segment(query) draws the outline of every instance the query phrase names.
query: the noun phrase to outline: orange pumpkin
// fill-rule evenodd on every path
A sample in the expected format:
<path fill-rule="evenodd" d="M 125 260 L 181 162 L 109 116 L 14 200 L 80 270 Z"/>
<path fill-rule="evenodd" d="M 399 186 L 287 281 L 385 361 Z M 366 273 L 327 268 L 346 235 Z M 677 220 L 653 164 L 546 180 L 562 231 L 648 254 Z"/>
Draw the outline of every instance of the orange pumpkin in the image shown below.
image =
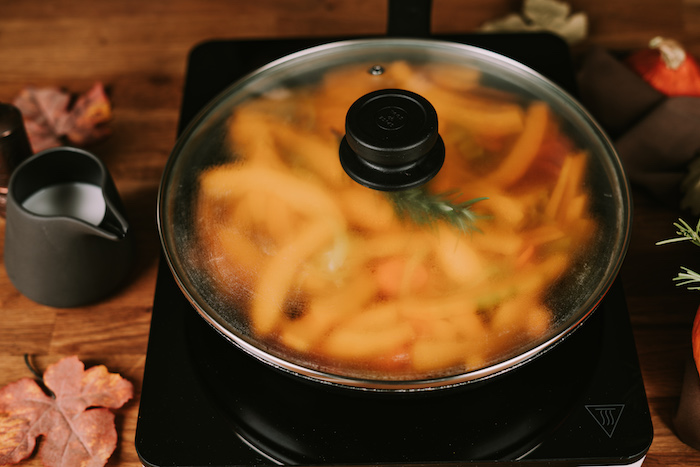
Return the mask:
<path fill-rule="evenodd" d="M 650 42 L 648 48 L 637 51 L 631 54 L 626 61 L 642 78 L 657 90 L 668 96 L 689 96 L 700 97 L 700 67 L 695 59 L 690 55 L 686 53 L 681 44 L 674 40 L 655 36 Z"/>
<path fill-rule="evenodd" d="M 692 348 L 694 360 L 699 373 L 700 373 L 700 308 L 699 308 L 694 320 L 692 334 Z"/>

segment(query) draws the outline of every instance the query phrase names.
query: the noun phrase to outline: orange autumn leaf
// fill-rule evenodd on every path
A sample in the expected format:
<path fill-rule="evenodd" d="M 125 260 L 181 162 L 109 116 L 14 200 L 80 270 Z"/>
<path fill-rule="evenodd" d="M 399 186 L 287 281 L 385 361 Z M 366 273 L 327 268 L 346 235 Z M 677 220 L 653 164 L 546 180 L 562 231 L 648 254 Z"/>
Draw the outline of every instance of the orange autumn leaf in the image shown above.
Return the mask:
<path fill-rule="evenodd" d="M 68 144 L 83 147 L 101 140 L 112 132 L 108 125 L 112 118 L 112 105 L 101 82 L 97 82 L 85 93 L 74 98 L 72 94 L 56 87 L 37 88 L 32 86 L 25 87 L 12 102 L 22 112 L 25 128 L 33 151 L 37 152 L 50 148 Z"/>
<path fill-rule="evenodd" d="M 43 464 L 48 467 L 60 467 L 77 466 L 91 467 L 104 466 L 116 447 L 117 435 L 114 423 L 114 414 L 108 409 L 118 409 L 133 396 L 133 385 L 118 374 L 110 373 L 101 365 L 85 369 L 84 365 L 76 356 L 67 357 L 48 367 L 42 380 L 55 397 L 46 394 L 34 379 L 24 378 L 0 389 L 0 465 L 15 464 L 32 455 L 38 436 L 44 436 L 37 450 Z"/>

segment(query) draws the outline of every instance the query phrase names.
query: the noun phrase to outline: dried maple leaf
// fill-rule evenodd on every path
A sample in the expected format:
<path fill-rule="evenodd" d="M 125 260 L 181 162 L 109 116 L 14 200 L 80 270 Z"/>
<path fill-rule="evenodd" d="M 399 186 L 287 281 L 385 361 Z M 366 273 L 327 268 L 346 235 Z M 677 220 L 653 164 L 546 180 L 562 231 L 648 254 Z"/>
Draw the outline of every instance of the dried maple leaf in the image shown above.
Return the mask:
<path fill-rule="evenodd" d="M 111 104 L 105 92 L 104 86 L 99 82 L 94 84 L 90 90 L 78 97 L 71 106 L 72 95 L 58 88 L 52 87 L 43 88 L 27 87 L 20 92 L 13 102 L 23 115 L 25 127 L 33 150 L 35 152 L 67 143 L 72 145 L 83 146 L 93 143 L 109 135 L 110 129 L 106 126 L 112 117 L 112 111 Z"/>
<path fill-rule="evenodd" d="M 46 387 L 53 392 L 54 398 L 46 394 L 34 379 L 24 378 L 0 389 L 0 465 L 15 464 L 32 455 L 38 436 L 44 436 L 37 452 L 46 467 L 104 466 L 116 447 L 117 435 L 114 423 L 114 415 L 109 409 L 119 408 L 133 396 L 133 385 L 118 374 L 110 373 L 101 365 L 85 369 L 84 365 L 76 356 L 65 358 L 47 368 L 43 380 Z"/>
<path fill-rule="evenodd" d="M 37 88 L 30 86 L 23 89 L 15 99 L 13 103 L 22 113 L 27 134 L 34 152 L 62 145 L 60 137 L 55 130 L 56 125 L 62 120 L 66 118 L 67 108 L 70 101 L 70 95 L 57 88 Z"/>
<path fill-rule="evenodd" d="M 61 122 L 56 128 L 58 133 L 66 136 L 69 142 L 78 146 L 82 146 L 93 143 L 105 137 L 110 134 L 110 130 L 105 124 L 111 120 L 111 105 L 109 100 L 101 83 L 96 83 L 89 91 L 79 97 L 71 109 L 66 119 Z"/>

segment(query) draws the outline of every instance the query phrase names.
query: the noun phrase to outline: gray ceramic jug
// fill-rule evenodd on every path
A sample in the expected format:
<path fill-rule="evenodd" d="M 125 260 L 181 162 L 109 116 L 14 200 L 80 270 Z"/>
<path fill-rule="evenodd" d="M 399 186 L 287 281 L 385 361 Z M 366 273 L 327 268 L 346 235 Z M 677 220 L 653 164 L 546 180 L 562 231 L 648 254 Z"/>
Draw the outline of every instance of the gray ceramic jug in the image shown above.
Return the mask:
<path fill-rule="evenodd" d="M 11 281 L 22 294 L 38 303 L 56 307 L 71 307 L 85 305 L 107 296 L 125 279 L 132 262 L 132 237 L 122 204 L 112 179 L 104 164 L 91 153 L 76 148 L 63 147 L 45 150 L 28 158 L 15 169 L 10 179 L 7 198 L 4 257 L 6 270 Z"/>

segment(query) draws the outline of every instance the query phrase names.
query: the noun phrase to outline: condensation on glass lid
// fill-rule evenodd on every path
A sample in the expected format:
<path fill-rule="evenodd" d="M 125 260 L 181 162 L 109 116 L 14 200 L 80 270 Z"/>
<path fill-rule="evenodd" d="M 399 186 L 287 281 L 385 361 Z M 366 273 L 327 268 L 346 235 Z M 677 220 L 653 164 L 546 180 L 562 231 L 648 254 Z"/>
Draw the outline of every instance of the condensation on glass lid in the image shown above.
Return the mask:
<path fill-rule="evenodd" d="M 355 64 L 329 71 L 318 84 L 270 92 L 238 104 L 225 124 L 226 151 L 231 157 L 200 171 L 194 203 L 194 245 L 190 251 L 216 299 L 235 310 L 232 327 L 278 357 L 303 366 L 351 377 L 390 380 L 433 378 L 472 371 L 502 361 L 549 338 L 561 312 L 552 308 L 552 293 L 573 294 L 572 302 L 579 303 L 586 294 L 569 286 L 587 249 L 596 239 L 599 223 L 592 209 L 592 193 L 586 177 L 592 156 L 569 136 L 565 126 L 547 102 L 483 86 L 478 70 L 446 64 L 417 65 L 400 61 L 383 63 L 383 74 L 367 73 L 376 63 Z M 352 103 L 367 92 L 386 87 L 405 89 L 422 95 L 435 107 L 446 148 L 445 166 L 432 181 L 420 188 L 392 194 L 370 190 L 349 179 L 338 162 L 338 143 L 344 132 L 345 113 Z"/>

